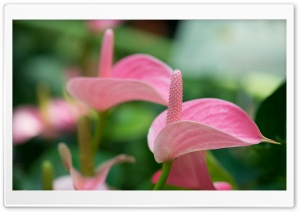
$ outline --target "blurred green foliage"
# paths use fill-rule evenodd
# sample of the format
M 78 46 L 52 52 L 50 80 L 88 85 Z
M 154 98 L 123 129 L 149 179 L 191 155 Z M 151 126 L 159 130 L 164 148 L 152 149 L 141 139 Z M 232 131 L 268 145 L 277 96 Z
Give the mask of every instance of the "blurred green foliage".
M 252 115 L 256 107 L 260 103 L 255 120 L 264 135 L 269 138 L 281 142 L 282 145 L 261 144 L 251 147 L 236 148 L 215 150 L 207 153 L 207 160 L 212 179 L 216 181 L 226 181 L 231 183 L 234 189 L 246 189 L 280 190 L 286 188 L 286 147 L 285 143 L 286 133 L 286 107 L 285 86 L 283 86 L 267 99 L 261 103 L 261 99 L 253 98 L 243 91 L 242 87 L 231 86 L 230 83 L 212 78 L 184 78 L 184 101 L 208 97 L 219 98 L 236 103 Z M 96 34 L 90 33 L 84 21 L 56 21 L 52 20 L 40 21 L 21 20 L 13 22 L 13 108 L 25 104 L 37 104 L 36 87 L 41 82 L 49 86 L 52 97 L 62 97 L 65 90 L 65 71 L 70 67 L 75 67 L 82 71 L 81 75 L 89 75 L 97 72 L 99 50 L 102 33 Z M 115 107 L 109 112 L 104 130 L 104 138 L 96 157 L 96 164 L 100 164 L 106 160 L 120 154 L 127 154 L 136 158 L 136 164 L 119 164 L 112 168 L 107 179 L 107 184 L 118 189 L 143 190 L 152 188 L 151 177 L 162 165 L 156 163 L 147 143 L 147 132 L 152 122 L 159 113 L 167 108 L 153 103 L 135 101 L 122 104 Z M 54 166 L 54 174 L 56 178 L 67 174 L 58 155 L 57 146 L 59 142 L 65 142 L 70 148 L 72 153 L 74 166 L 78 168 L 78 153 L 76 132 L 51 140 L 37 137 L 21 145 L 13 146 L 13 189 L 20 190 L 26 189 L 30 190 L 41 189 L 41 166 L 44 160 L 49 160 Z M 115 29 L 115 61 L 134 53 L 146 53 L 156 57 L 163 61 L 168 62 L 170 53 L 174 44 L 174 28 L 177 22 L 172 22 L 169 34 L 161 34 L 136 28 L 130 21 Z M 165 28 L 171 22 L 165 21 Z M 86 73 L 88 68 L 91 73 Z

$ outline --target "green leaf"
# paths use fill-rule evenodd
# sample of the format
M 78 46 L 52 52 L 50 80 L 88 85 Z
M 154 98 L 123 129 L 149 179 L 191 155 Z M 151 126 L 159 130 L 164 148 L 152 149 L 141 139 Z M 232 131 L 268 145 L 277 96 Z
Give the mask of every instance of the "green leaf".
M 156 115 L 153 111 L 150 110 L 142 104 L 135 102 L 130 102 L 132 103 L 127 103 L 117 106 L 111 114 L 111 116 L 106 125 L 106 132 L 105 130 L 106 135 L 109 135 L 108 139 L 115 142 L 132 142 L 137 140 L 147 135 L 150 126 Z
M 258 109 L 256 114 L 255 121 L 259 128 L 262 134 L 266 137 L 281 143 L 281 145 L 277 145 L 266 143 L 261 144 L 249 147 L 253 152 L 252 162 L 254 166 L 258 167 L 260 170 L 260 176 L 257 181 L 257 189 L 263 188 L 273 190 L 286 190 L 286 82 L 284 82 L 276 91 L 262 102 Z
M 125 25 L 123 25 L 113 30 L 115 31 L 115 47 L 117 51 L 119 50 L 128 54 L 137 53 L 142 53 L 149 54 L 153 56 L 157 57 L 164 61 L 168 61 L 170 54 L 172 45 L 169 39 L 159 36 L 155 35 L 132 28 Z M 43 30 L 58 34 L 70 35 L 76 37 L 80 39 L 92 39 L 92 34 L 88 29 L 86 21 L 67 20 L 18 20 L 13 22 L 15 24 L 30 27 L 30 28 Z M 95 45 L 99 46 L 101 39 L 102 34 L 99 34 L 99 39 L 97 39 Z
M 128 54 L 136 53 L 140 53 L 149 54 L 162 60 L 166 62 L 169 60 L 172 44 L 169 39 L 159 36 L 155 35 L 145 32 L 132 28 L 126 26 L 122 26 L 115 29 L 115 45 L 117 49 L 128 52 Z
M 43 84 L 50 88 L 51 94 L 60 95 L 64 87 L 64 82 L 62 70 L 63 70 L 63 64 L 62 64 L 57 60 L 53 57 L 41 56 L 37 56 L 29 60 L 25 63 L 21 73 L 24 78 L 25 83 L 29 86 L 37 85 L 42 83 Z
M 234 180 L 230 175 L 221 165 L 211 152 L 207 151 L 206 152 L 206 158 L 209 171 L 211 177 L 213 181 L 213 182 L 222 181 L 226 182 L 231 184 L 233 190 L 239 189 L 238 188 Z
M 87 27 L 83 21 L 69 20 L 16 20 L 15 19 L 14 24 L 26 26 L 35 29 L 39 29 L 49 31 L 53 33 L 54 32 L 59 33 L 68 34 L 79 37 L 80 38 L 84 38 L 88 36 L 88 32 Z
M 276 91 L 262 102 L 258 109 L 256 114 L 255 121 L 263 135 L 268 138 L 281 142 L 286 139 L 286 82 L 284 82 Z

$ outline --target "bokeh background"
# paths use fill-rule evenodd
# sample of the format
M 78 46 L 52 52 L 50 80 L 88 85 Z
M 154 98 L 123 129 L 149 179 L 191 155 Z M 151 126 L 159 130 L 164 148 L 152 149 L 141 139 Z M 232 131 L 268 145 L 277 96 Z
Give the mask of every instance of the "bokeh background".
M 130 54 L 141 53 L 149 54 L 167 63 L 174 69 L 179 69 L 183 72 L 184 101 L 206 97 L 223 99 L 235 103 L 246 111 L 255 121 L 264 136 L 280 142 L 281 145 L 262 143 L 258 145 L 247 147 L 213 150 L 208 155 L 209 171 L 214 181 L 227 181 L 232 183 L 235 189 L 244 190 L 286 190 L 286 46 L 285 21 L 273 20 L 135 20 L 106 23 L 75 20 L 14 20 L 13 25 L 13 110 L 25 105 L 40 107 L 39 91 L 42 85 L 47 88 L 48 98 L 66 98 L 65 85 L 71 69 L 83 76 L 96 76 L 98 65 L 100 47 L 104 29 L 108 27 L 113 28 L 115 36 L 114 62 Z M 162 166 L 156 163 L 147 143 L 147 135 L 149 127 L 156 116 L 167 108 L 148 102 L 135 101 L 121 104 L 110 110 L 104 130 L 104 139 L 96 158 L 96 165 L 120 153 L 135 156 L 136 164 L 119 164 L 112 168 L 107 179 L 107 184 L 117 189 L 136 190 L 152 189 L 151 176 Z M 75 167 L 79 165 L 76 129 L 61 133 L 57 136 L 36 136 L 19 144 L 13 143 L 13 190 L 41 190 L 41 164 L 46 160 L 52 161 L 55 178 L 67 174 L 58 155 L 57 146 L 59 142 L 64 142 L 70 147 Z M 91 111 L 91 120 L 95 116 Z

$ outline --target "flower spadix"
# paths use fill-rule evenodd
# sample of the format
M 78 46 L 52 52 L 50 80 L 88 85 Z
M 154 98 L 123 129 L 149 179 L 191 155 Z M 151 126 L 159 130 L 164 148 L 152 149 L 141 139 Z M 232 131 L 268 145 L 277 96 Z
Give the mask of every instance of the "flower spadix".
M 129 163 L 133 163 L 135 161 L 133 157 L 126 155 L 122 154 L 115 157 L 101 164 L 96 170 L 94 176 L 90 177 L 86 177 L 82 175 L 73 167 L 72 162 L 72 157 L 69 149 L 65 144 L 61 143 L 58 147 L 58 150 L 64 166 L 68 170 L 70 174 L 70 178 L 65 176 L 60 178 L 58 182 L 54 182 L 54 189 L 58 190 L 61 189 L 61 190 L 66 189 L 70 189 L 70 179 L 71 177 L 73 186 L 75 190 L 98 190 L 107 188 L 105 182 L 107 175 L 110 169 L 116 164 L 125 162 Z
M 99 111 L 104 111 L 118 104 L 129 101 L 136 100 L 141 100 L 148 101 L 164 105 L 167 105 L 168 99 L 168 92 L 172 69 L 162 62 L 152 56 L 141 54 L 137 54 L 123 58 L 113 66 L 113 31 L 109 29 L 105 31 L 102 44 L 98 77 L 78 77 L 71 79 L 67 85 L 67 90 L 74 98 Z

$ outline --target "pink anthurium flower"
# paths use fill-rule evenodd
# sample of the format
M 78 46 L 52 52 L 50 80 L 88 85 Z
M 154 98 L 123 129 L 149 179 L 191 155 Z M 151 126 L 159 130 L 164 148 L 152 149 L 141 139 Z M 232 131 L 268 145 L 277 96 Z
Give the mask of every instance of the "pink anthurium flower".
M 148 101 L 160 104 L 167 105 L 169 86 L 172 70 L 167 65 L 155 58 L 148 55 L 138 54 L 126 57 L 121 60 L 112 67 L 113 57 L 113 31 L 109 29 L 105 31 L 102 45 L 99 70 L 99 77 L 76 77 L 70 80 L 67 85 L 68 92 L 76 99 L 101 112 L 105 111 L 114 106 L 121 103 L 134 100 L 141 100 Z
M 43 123 L 42 118 L 37 107 L 31 106 L 27 105 L 29 106 L 21 106 L 15 109 L 13 113 L 13 143 L 15 144 L 19 144 L 23 143 L 32 138 L 37 136 L 42 133 L 44 126 L 43 128 Z
M 99 32 L 103 32 L 105 30 L 109 28 L 113 28 L 118 26 L 119 25 L 123 22 L 125 22 L 122 20 L 90 20 L 87 22 L 89 30 L 95 33 Z
M 170 170 L 170 174 L 177 173 L 175 177 L 170 176 L 171 182 L 182 178 L 177 175 L 183 175 L 182 168 L 187 169 L 194 166 L 199 170 L 206 170 L 205 160 L 202 155 L 201 151 L 223 148 L 243 146 L 247 146 L 263 142 L 277 143 L 264 137 L 260 132 L 257 126 L 245 112 L 237 106 L 229 102 L 223 100 L 207 98 L 189 101 L 182 104 L 182 76 L 180 70 L 175 70 L 172 76 L 170 88 L 170 93 L 168 109 L 159 115 L 154 121 L 149 129 L 148 138 L 148 144 L 150 149 L 154 154 L 155 160 L 159 163 L 170 164 L 174 163 Z M 202 189 L 214 189 L 213 183 L 208 182 L 208 177 L 203 176 L 199 180 L 195 169 L 189 170 L 194 174 L 198 181 L 190 182 L 179 182 L 185 185 L 188 183 L 197 183 L 202 184 Z M 200 187 L 195 184 L 189 186 L 196 189 Z M 207 175 L 207 171 L 203 171 Z M 194 165 L 191 163 L 198 163 Z
M 87 108 L 80 103 L 76 102 L 68 102 L 62 99 L 52 99 L 47 102 L 45 114 L 42 114 L 42 111 L 38 107 L 29 105 L 24 106 L 20 106 L 15 109 L 13 115 L 13 140 L 14 144 L 21 144 L 34 137 L 39 136 L 50 138 L 54 137 L 58 135 L 62 132 L 69 132 L 75 129 L 77 120 L 81 117 L 80 116 L 87 112 Z
M 72 158 L 69 148 L 64 144 L 59 144 L 58 150 L 62 160 L 63 164 L 70 174 L 70 178 L 65 176 L 57 179 L 54 183 L 54 188 L 58 190 L 67 190 L 72 188 L 71 184 L 75 190 L 106 190 L 110 188 L 104 184 L 108 173 L 112 166 L 122 162 L 132 163 L 135 161 L 133 157 L 126 155 L 119 155 L 105 162 L 98 167 L 94 176 L 88 177 L 83 176 L 73 167 L 72 162 Z

